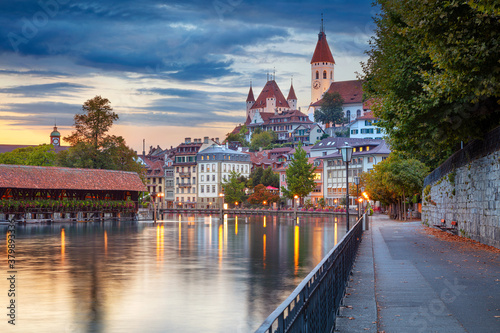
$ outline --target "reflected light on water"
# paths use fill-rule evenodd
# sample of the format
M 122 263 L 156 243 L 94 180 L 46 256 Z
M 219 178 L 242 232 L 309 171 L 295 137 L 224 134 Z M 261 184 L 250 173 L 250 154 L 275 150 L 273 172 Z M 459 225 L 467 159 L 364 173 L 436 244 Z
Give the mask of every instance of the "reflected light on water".
M 64 262 L 65 254 L 65 229 L 63 228 L 61 228 L 61 261 Z
M 235 235 L 239 234 L 238 233 L 238 216 L 235 216 Z
M 219 266 L 221 269 L 222 265 L 223 249 L 223 226 L 221 225 L 219 225 L 218 236 L 218 260 Z
M 157 224 L 156 231 L 156 252 L 157 262 L 161 262 L 163 261 L 164 251 L 164 225 L 162 224 L 161 226 Z
M 294 275 L 297 275 L 298 273 L 299 259 L 299 227 L 297 224 L 294 228 Z
M 263 237 L 263 266 L 265 270 L 266 267 L 266 234 L 264 234 Z
M 105 255 L 107 255 L 108 241 L 107 232 L 105 229 L 104 234 L 104 249 Z
M 337 245 L 338 241 L 338 235 L 337 226 L 338 224 L 339 223 L 335 222 L 334 227 L 334 245 Z
M 263 219 L 263 227 L 266 228 L 266 216 L 264 216 Z

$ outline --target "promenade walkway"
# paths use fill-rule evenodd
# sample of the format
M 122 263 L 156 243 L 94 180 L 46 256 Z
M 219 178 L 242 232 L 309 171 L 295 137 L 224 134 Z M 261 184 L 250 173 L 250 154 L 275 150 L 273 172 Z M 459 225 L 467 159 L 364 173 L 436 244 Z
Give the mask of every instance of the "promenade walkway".
M 336 332 L 454 332 L 500 332 L 500 252 L 450 235 L 424 227 L 420 222 L 396 222 L 383 215 L 374 215 L 371 221 L 371 230 L 365 231 L 355 264 L 352 277 L 337 323 Z

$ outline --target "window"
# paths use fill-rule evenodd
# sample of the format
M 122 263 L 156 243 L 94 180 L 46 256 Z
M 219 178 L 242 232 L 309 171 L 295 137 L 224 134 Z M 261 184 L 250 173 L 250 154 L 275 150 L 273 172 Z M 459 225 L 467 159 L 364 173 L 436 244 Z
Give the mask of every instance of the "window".
M 377 134 L 381 134 L 381 128 L 377 128 L 376 131 Z
M 212 181 L 215 181 L 215 175 L 212 175 Z
M 207 166 L 206 171 L 209 172 L 210 172 L 210 166 L 208 163 Z
M 369 120 L 365 120 L 365 126 L 371 126 L 372 124 L 373 123 Z
M 212 193 L 216 193 L 216 185 L 212 185 Z
M 324 71 L 323 72 L 323 79 L 327 79 L 327 74 L 326 70 Z
M 319 73 L 320 72 L 316 71 L 316 79 L 319 79 Z
M 200 165 L 201 171 L 202 172 L 204 172 L 204 164 L 202 164 Z
M 196 172 L 196 166 L 194 166 L 193 165 L 192 170 L 193 173 Z
M 204 180 L 204 175 L 201 175 L 201 182 L 205 181 Z
M 223 171 L 226 172 L 226 164 L 224 164 L 223 167 Z
M 176 177 L 176 184 L 179 184 L 179 177 Z
M 196 183 L 196 177 L 192 177 L 192 182 L 194 186 Z
M 191 188 L 187 188 L 187 193 L 190 193 Z
M 373 157 L 368 157 L 368 161 L 369 163 L 373 163 Z
M 357 117 L 361 117 L 361 110 L 357 109 L 359 110 L 356 111 Z
M 181 188 L 181 194 L 185 193 L 184 192 L 184 188 Z
M 179 173 L 179 167 L 177 167 L 176 170 L 177 173 Z
M 201 189 L 200 187 L 201 190 L 201 193 L 204 193 L 204 185 L 201 185 Z
M 333 71 L 331 71 L 330 74 L 330 79 L 334 80 L 333 79 Z
M 350 110 L 347 110 L 346 113 L 346 117 L 348 120 L 349 121 L 350 121 L 351 115 L 351 114 Z
M 179 188 L 176 188 L 176 193 L 179 193 Z
M 215 164 L 212 164 L 212 171 L 215 172 L 216 170 Z

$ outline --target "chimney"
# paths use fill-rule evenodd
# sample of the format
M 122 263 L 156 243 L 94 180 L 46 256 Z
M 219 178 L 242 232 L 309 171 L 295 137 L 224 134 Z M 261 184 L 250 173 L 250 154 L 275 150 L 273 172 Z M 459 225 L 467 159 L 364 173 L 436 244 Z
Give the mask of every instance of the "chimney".
M 210 137 L 204 137 L 204 144 L 208 144 L 209 138 Z
M 192 138 L 185 138 L 185 143 L 188 144 L 190 143 L 191 139 Z
M 219 138 L 215 138 L 215 140 L 218 144 L 219 142 Z

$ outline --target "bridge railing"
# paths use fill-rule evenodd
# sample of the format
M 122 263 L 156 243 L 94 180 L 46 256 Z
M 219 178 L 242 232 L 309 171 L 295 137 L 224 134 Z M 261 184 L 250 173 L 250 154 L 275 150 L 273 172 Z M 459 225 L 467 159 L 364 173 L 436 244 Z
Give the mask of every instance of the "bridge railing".
M 349 276 L 362 235 L 362 217 L 354 226 L 308 275 L 293 292 L 263 323 L 255 333 L 316 332 L 328 332 L 333 331 L 338 310 L 345 292 L 346 286 Z

